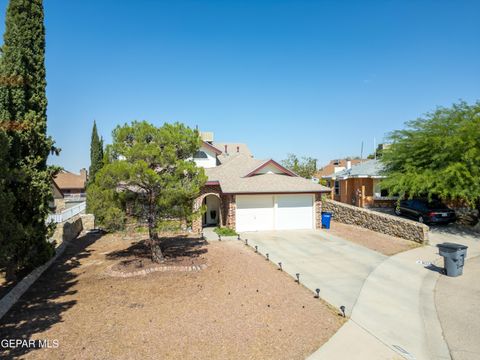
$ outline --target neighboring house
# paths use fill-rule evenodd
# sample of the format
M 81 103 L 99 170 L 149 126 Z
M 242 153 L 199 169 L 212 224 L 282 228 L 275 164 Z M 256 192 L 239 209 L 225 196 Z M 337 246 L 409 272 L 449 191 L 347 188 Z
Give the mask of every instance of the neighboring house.
M 193 159 L 197 165 L 204 167 L 208 179 L 194 205 L 198 210 L 203 204 L 206 208 L 206 212 L 201 219 L 194 220 L 193 230 L 199 232 L 204 226 L 225 226 L 235 229 L 239 232 L 248 231 L 293 229 L 315 229 L 321 227 L 321 194 L 329 196 L 331 189 L 298 176 L 272 159 L 265 160 L 255 159 L 246 145 L 239 143 L 214 143 L 212 133 L 202 133 L 203 142 L 201 147 Z
M 80 203 L 86 201 L 86 195 L 87 169 L 81 169 L 79 175 L 68 171 L 62 170 L 53 178 L 52 185 L 54 197 L 54 208 L 57 213 Z
M 333 187 L 332 198 L 337 201 L 362 207 L 388 207 L 393 206 L 396 197 L 388 197 L 387 191 L 381 189 L 380 182 L 383 177 L 382 172 L 383 166 L 379 160 L 366 160 L 350 168 L 322 177 Z
M 316 172 L 314 176 L 319 179 L 323 178 L 330 175 L 341 171 L 349 168 L 352 166 L 359 164 L 362 161 L 359 159 L 334 159 L 336 160 L 331 160 L 329 164 L 326 165 Z

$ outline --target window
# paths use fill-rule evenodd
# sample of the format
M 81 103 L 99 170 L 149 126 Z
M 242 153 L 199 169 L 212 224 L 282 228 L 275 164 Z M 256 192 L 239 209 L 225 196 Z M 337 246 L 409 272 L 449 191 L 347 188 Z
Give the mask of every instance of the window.
M 194 159 L 206 159 L 208 158 L 207 154 L 203 151 L 197 151 L 194 155 Z
M 339 195 L 340 193 L 340 183 L 339 181 L 335 181 L 334 184 L 334 191 L 335 195 Z
M 340 165 L 340 160 L 333 160 L 333 165 L 337 166 Z
M 388 190 L 384 189 L 381 189 L 381 193 L 380 191 L 381 197 L 388 197 L 389 193 L 388 195 Z

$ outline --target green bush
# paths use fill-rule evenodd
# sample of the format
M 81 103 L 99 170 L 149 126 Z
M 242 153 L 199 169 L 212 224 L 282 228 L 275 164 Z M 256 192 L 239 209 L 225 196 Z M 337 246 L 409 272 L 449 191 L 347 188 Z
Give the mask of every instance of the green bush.
M 101 224 L 104 226 L 105 230 L 113 232 L 114 231 L 122 230 L 124 228 L 126 219 L 123 211 L 119 208 L 111 207 L 105 211 Z
M 218 235 L 225 236 L 234 236 L 239 235 L 233 229 L 226 227 L 218 227 L 214 229 L 214 232 L 218 234 Z

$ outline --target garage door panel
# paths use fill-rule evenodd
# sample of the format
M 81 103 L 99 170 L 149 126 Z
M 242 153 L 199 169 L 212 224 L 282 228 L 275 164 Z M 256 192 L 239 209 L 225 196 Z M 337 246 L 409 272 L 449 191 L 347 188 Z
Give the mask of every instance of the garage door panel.
M 277 203 L 277 207 L 275 215 L 276 229 L 280 230 L 293 229 L 313 229 L 313 195 L 278 195 L 276 199 Z
M 269 195 L 242 195 L 236 197 L 236 203 L 237 207 L 236 212 L 236 227 L 237 231 L 253 231 L 270 230 L 274 229 L 274 207 L 273 196 Z
M 283 195 L 236 195 L 236 231 L 247 231 L 279 230 L 294 229 L 312 229 L 314 224 L 313 217 L 313 205 L 314 203 L 312 194 L 288 194 Z

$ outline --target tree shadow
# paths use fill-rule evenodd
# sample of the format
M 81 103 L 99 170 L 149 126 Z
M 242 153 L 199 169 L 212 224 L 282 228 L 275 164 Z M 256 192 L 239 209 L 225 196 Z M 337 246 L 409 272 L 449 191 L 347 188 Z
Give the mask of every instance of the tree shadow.
M 160 245 L 164 256 L 166 260 L 173 260 L 186 257 L 194 258 L 199 256 L 208 252 L 208 249 L 204 246 L 208 244 L 206 240 L 199 238 L 192 238 L 181 235 L 176 236 L 166 237 L 160 239 Z M 144 239 L 132 243 L 132 245 L 125 249 L 111 252 L 106 255 L 106 259 L 111 260 L 125 259 L 133 257 L 139 259 L 150 259 L 150 249 L 148 245 L 148 239 Z
M 34 335 L 50 328 L 55 324 L 62 321 L 62 314 L 76 304 L 76 300 L 58 301 L 65 296 L 74 295 L 77 291 L 71 288 L 78 282 L 77 275 L 72 270 L 80 266 L 80 260 L 89 257 L 92 251 L 87 248 L 102 236 L 98 234 L 87 234 L 71 241 L 63 253 L 42 275 L 19 300 L 0 321 L 0 339 L 16 339 L 29 340 Z M 39 347 L 39 343 L 35 342 L 35 347 L 18 347 L 12 348 L 0 347 L 0 358 L 18 358 Z
M 462 237 L 472 237 L 480 239 L 480 232 L 476 231 L 471 227 L 467 225 L 453 224 L 446 225 L 431 225 L 431 231 L 441 234 L 448 235 L 452 235 Z

